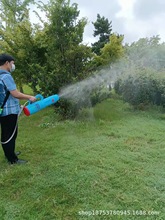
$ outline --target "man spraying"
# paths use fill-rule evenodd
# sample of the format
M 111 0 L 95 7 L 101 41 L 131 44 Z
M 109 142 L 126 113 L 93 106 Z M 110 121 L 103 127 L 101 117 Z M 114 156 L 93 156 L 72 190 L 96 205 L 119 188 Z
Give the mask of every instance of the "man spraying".
M 20 111 L 19 99 L 29 100 L 30 102 L 34 102 L 36 101 L 36 97 L 22 93 L 18 91 L 14 80 L 11 74 L 15 69 L 14 58 L 11 56 L 7 54 L 0 54 L 0 106 L 1 106 L 0 110 L 1 136 L 1 140 L 2 146 L 5 156 L 10 164 L 22 164 L 27 162 L 28 161 L 18 159 L 18 153 L 15 152 L 15 144 L 17 136 L 18 127 L 17 126 L 17 121 L 18 115 Z

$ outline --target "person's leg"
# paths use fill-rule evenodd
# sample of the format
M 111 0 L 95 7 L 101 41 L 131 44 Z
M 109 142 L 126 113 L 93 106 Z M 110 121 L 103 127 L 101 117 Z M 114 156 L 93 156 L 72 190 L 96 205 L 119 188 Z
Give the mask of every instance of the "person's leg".
M 15 153 L 15 143 L 17 136 L 17 130 L 19 130 L 15 127 L 17 126 L 17 118 L 18 116 L 14 114 L 12 114 L 7 116 L 1 117 L 1 142 L 5 142 L 9 140 L 11 136 L 12 136 L 15 129 L 16 128 L 15 134 L 14 135 L 11 140 L 7 143 L 2 143 L 2 146 L 5 156 L 9 162 L 13 163 L 17 161 L 18 159 L 18 158 Z

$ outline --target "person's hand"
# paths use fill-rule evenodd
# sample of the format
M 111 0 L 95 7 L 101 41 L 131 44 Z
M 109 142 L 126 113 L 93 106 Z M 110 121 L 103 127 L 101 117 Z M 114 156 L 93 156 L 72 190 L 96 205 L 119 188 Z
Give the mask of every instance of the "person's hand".
M 37 100 L 35 96 L 30 96 L 29 99 L 30 102 L 33 102 L 37 101 Z

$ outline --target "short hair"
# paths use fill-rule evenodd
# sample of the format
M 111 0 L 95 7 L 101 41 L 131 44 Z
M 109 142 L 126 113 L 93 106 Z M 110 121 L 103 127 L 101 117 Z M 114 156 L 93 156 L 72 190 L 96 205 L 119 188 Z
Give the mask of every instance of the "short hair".
M 4 54 L 0 54 L 0 66 L 4 65 L 7 60 L 9 62 L 14 61 L 14 58 L 10 55 L 3 53 Z

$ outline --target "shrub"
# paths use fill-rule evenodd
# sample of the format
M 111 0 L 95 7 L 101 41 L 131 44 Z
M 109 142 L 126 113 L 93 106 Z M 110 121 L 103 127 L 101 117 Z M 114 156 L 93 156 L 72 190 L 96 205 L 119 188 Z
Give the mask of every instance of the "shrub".
M 86 92 L 80 96 L 79 94 L 77 97 L 75 96 L 74 95 L 72 100 L 71 98 L 65 99 L 61 99 L 56 105 L 55 111 L 64 119 L 72 119 L 76 118 L 81 110 L 85 108 L 90 108 L 94 106 L 98 103 L 102 102 L 104 100 L 109 98 L 112 92 L 107 89 L 100 87 L 100 89 L 94 89 L 91 91 L 90 92 Z
M 140 105 L 140 106 L 143 105 L 152 104 L 165 106 L 165 79 L 163 75 L 165 74 L 161 73 L 156 73 L 148 69 L 146 69 L 139 71 L 134 71 L 136 72 L 130 74 L 126 74 L 116 81 L 115 86 L 115 90 L 118 94 L 122 95 L 123 99 L 131 104 L 136 107 Z

